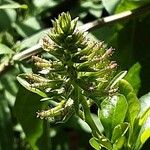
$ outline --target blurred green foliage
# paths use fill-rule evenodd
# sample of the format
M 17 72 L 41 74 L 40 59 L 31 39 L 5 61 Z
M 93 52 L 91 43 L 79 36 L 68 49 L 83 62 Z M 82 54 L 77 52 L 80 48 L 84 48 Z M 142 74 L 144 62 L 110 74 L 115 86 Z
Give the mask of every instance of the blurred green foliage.
M 74 1 L 70 0 L 9 0 L 0 0 L 0 149 L 5 150 L 13 149 L 18 150 L 22 149 L 25 150 L 32 149 L 36 150 L 40 149 L 44 150 L 53 149 L 61 150 L 74 149 L 92 149 L 88 142 L 91 137 L 90 134 L 91 132 L 88 126 L 78 118 L 72 117 L 67 123 L 54 125 L 50 125 L 45 121 L 37 119 L 35 112 L 42 107 L 44 108 L 44 103 L 39 101 L 41 97 L 30 92 L 21 87 L 16 80 L 16 76 L 20 73 L 31 72 L 31 63 L 30 59 L 11 63 L 10 61 L 13 55 L 30 47 L 36 44 L 39 40 L 52 25 L 50 21 L 59 15 L 62 12 L 70 11 L 72 18 L 79 16 L 80 24 L 84 24 L 102 17 L 104 17 L 128 10 L 132 10 L 144 6 L 150 6 L 150 0 L 111 0 L 113 1 L 105 0 L 78 0 Z M 150 91 L 150 68 L 149 70 L 150 62 L 150 54 L 149 50 L 150 48 L 149 44 L 150 40 L 149 36 L 150 34 L 150 12 L 129 19 L 102 27 L 91 31 L 91 36 L 98 40 L 104 40 L 108 45 L 116 49 L 114 58 L 119 65 L 118 70 L 129 70 L 126 79 L 133 87 L 139 97 L 141 97 L 142 102 L 142 108 L 146 107 L 149 103 L 150 99 L 148 92 Z M 149 137 L 145 134 L 149 132 L 149 128 L 143 127 L 142 130 L 147 132 L 142 135 L 145 137 Z M 143 148 L 145 150 L 150 148 L 149 140 Z M 95 115 L 94 120 L 99 119 Z M 95 113 L 95 108 L 92 109 L 93 113 Z

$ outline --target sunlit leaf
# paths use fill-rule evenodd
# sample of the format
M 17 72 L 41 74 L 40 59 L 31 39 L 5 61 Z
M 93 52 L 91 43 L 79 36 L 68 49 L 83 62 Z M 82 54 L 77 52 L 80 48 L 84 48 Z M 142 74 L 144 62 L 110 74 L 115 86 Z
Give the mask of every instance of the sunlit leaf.
M 135 145 L 135 149 L 141 149 L 141 148 L 148 139 L 150 136 L 150 115 L 142 126 L 138 137 L 137 136 L 137 140 Z
M 115 13 L 119 13 L 124 11 L 131 10 L 135 9 L 145 4 L 146 3 L 140 3 L 136 2 L 136 0 L 135 1 L 133 0 L 130 1 L 122 0 L 121 3 L 119 3 L 115 10 Z
M 99 136 L 98 141 L 101 147 L 103 147 L 108 150 L 112 150 L 113 148 L 111 142 L 106 138 L 102 136 Z
M 89 0 L 85 0 L 87 1 L 81 1 L 81 7 L 79 11 L 81 11 L 79 15 L 82 19 L 84 17 L 87 15 L 87 11 L 88 12 L 92 15 L 97 18 L 101 17 L 102 13 L 103 6 L 102 3 L 98 0 L 93 1 Z
M 31 36 L 32 35 L 41 29 L 41 26 L 39 20 L 35 17 L 28 17 L 27 19 L 22 22 L 18 21 L 13 23 L 12 26 L 13 24 L 13 28 L 15 28 L 19 35 L 21 35 L 23 37 Z M 32 27 L 31 25 L 32 23 Z
M 50 8 L 53 8 L 58 5 L 61 1 L 51 0 L 52 1 L 47 0 L 43 0 L 41 1 L 37 0 L 33 0 L 33 4 L 35 8 L 36 12 L 36 14 L 40 14 L 41 12 L 45 11 Z
M 99 116 L 102 123 L 102 126 L 103 124 L 105 130 L 104 130 L 106 135 L 107 135 L 108 138 L 111 138 L 113 129 L 118 125 L 118 124 L 123 123 L 123 122 L 125 118 L 128 107 L 128 105 L 125 97 L 124 96 L 119 94 L 120 95 L 113 96 L 112 98 L 108 98 L 103 101 L 101 105 L 101 110 L 99 110 Z M 122 111 L 123 110 L 125 111 Z
M 139 125 L 141 126 L 147 119 L 150 115 L 150 106 L 143 114 L 139 119 Z
M 18 47 L 19 51 L 24 49 L 27 48 L 31 47 L 37 44 L 42 37 L 44 37 L 44 36 L 48 31 L 50 29 L 47 29 L 43 30 L 39 32 L 38 31 L 35 35 L 34 33 L 33 35 L 26 38 L 24 40 L 19 43 L 18 42 Z
M 127 131 L 129 127 L 129 125 L 126 121 L 125 123 L 118 124 L 114 129 L 112 133 L 111 142 L 113 143 L 117 143 L 119 139 L 120 138 L 125 135 L 125 134 Z
M 102 123 L 100 121 L 98 116 L 92 113 L 91 114 L 91 115 L 94 121 L 97 126 L 97 127 L 101 133 L 105 130 L 104 129 Z
M 137 63 L 133 65 L 129 70 L 125 78 L 132 86 L 134 89 L 137 94 L 139 89 L 141 86 L 141 81 L 140 77 L 141 65 L 138 63 Z
M 23 9 L 27 9 L 28 7 L 28 6 L 24 4 L 22 5 L 21 5 L 17 3 L 14 3 L 10 4 L 5 4 L 0 6 L 0 9 L 16 9 L 20 8 Z
M 116 75 L 111 81 L 108 86 L 108 88 L 112 89 L 120 80 L 124 78 L 127 73 L 127 71 L 122 71 Z
M 112 14 L 117 6 L 121 0 L 110 0 L 112 1 L 108 0 L 102 0 L 102 2 L 106 10 L 111 14 Z
M 140 98 L 140 103 L 141 107 L 139 115 L 139 117 L 141 117 L 146 113 L 144 112 L 148 112 L 147 111 L 150 107 L 150 93 L 149 93 L 145 95 Z
M 13 54 L 14 53 L 13 50 L 12 50 L 7 46 L 3 44 L 0 43 L 0 55 L 3 54 Z
M 122 149 L 122 148 L 124 145 L 126 139 L 125 136 L 122 136 L 117 140 L 118 141 L 113 144 L 113 149 L 118 149 L 116 150 L 121 149 Z
M 17 79 L 21 85 L 25 87 L 26 89 L 30 91 L 38 94 L 39 95 L 43 97 L 47 97 L 47 95 L 43 92 L 38 89 L 31 87 L 29 83 L 25 80 L 19 76 L 17 76 Z
M 111 143 L 107 138 L 99 136 L 99 138 L 91 138 L 90 141 L 89 141 L 92 147 L 97 150 L 100 150 L 102 147 L 108 150 L 112 150 L 113 148 Z
M 128 105 L 127 118 L 127 122 L 128 120 L 131 126 L 132 129 L 134 124 L 135 119 L 137 116 L 140 110 L 140 106 L 138 98 L 137 98 L 133 88 L 132 87 L 127 81 L 122 79 L 119 83 L 119 87 L 120 93 L 124 95 L 126 98 Z
M 144 131 L 141 135 L 141 141 L 142 145 L 145 143 L 150 136 L 150 116 L 145 123 L 143 127 L 144 129 Z
M 95 138 L 91 138 L 89 141 L 90 144 L 94 149 L 99 150 L 101 149 L 101 146 L 100 145 Z

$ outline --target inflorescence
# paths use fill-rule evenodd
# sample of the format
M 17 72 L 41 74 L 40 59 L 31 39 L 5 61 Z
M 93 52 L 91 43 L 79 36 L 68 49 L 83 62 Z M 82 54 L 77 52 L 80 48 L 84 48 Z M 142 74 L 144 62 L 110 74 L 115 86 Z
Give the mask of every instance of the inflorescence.
M 76 94 L 76 86 L 79 89 L 81 94 L 87 97 L 88 100 L 91 100 L 97 104 L 101 101 L 102 97 L 107 96 L 112 89 L 109 88 L 109 84 L 113 77 L 114 71 L 117 66 L 116 62 L 110 60 L 111 55 L 112 57 L 113 50 L 112 48 L 108 48 L 104 42 L 98 42 L 92 41 L 87 37 L 87 33 L 82 31 L 77 28 L 77 24 L 78 18 L 72 20 L 69 13 L 62 13 L 52 22 L 53 26 L 48 33 L 42 40 L 42 48 L 52 56 L 49 60 L 35 56 L 31 56 L 34 64 L 38 70 L 40 75 L 34 74 L 23 74 L 19 76 L 22 77 L 27 81 L 30 88 L 41 91 L 48 97 L 57 104 L 53 108 L 49 108 L 40 112 L 37 112 L 37 117 L 44 118 L 64 118 L 70 111 L 74 112 L 74 105 L 77 100 L 74 95 Z M 78 105 L 80 105 L 80 101 L 78 101 Z

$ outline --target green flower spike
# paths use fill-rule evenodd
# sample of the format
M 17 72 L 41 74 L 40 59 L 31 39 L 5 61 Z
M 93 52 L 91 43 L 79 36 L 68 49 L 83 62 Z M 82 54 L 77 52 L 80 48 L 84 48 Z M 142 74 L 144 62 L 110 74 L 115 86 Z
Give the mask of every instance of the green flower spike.
M 69 13 L 63 13 L 58 16 L 58 19 L 52 20 L 53 26 L 48 33 L 42 40 L 42 48 L 46 51 L 52 56 L 50 60 L 43 59 L 37 56 L 32 56 L 32 59 L 39 72 L 42 75 L 30 74 L 23 74 L 18 76 L 18 79 L 22 85 L 24 85 L 27 89 L 39 94 L 45 98 L 49 98 L 54 101 L 57 102 L 57 106 L 54 106 L 54 108 L 48 108 L 37 113 L 37 116 L 41 118 L 56 118 L 56 116 L 62 119 L 70 112 L 85 115 L 81 113 L 82 107 L 82 96 L 86 97 L 86 99 L 94 102 L 99 105 L 103 97 L 107 97 L 112 90 L 116 88 L 115 85 L 111 88 L 114 82 L 110 84 L 112 80 L 114 75 L 114 71 L 117 65 L 115 61 L 110 61 L 110 58 L 113 52 L 112 48 L 107 49 L 106 45 L 102 42 L 94 42 L 87 38 L 87 33 L 81 31 L 76 27 L 78 19 L 77 17 L 73 21 Z M 71 98 L 71 105 L 69 101 L 69 108 L 68 106 L 68 102 Z M 26 82 L 22 82 L 21 77 Z

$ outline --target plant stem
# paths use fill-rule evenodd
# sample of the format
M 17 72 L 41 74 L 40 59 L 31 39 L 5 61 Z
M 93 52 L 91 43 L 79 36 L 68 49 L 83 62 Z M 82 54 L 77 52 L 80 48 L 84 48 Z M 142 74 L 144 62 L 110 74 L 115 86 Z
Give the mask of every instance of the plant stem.
M 94 121 L 91 115 L 90 110 L 90 109 L 84 96 L 82 95 L 81 94 L 82 99 L 81 97 L 81 101 L 80 101 L 83 108 L 84 113 L 85 121 L 90 127 L 94 136 L 97 137 L 97 134 L 101 135 L 101 134 Z
M 94 136 L 97 137 L 97 134 L 101 135 L 101 134 L 94 121 L 91 115 L 89 106 L 86 99 L 85 98 L 81 93 L 81 89 L 80 88 L 76 83 L 74 79 L 72 79 L 72 83 L 74 87 L 76 92 L 74 93 L 76 98 L 74 98 L 74 103 L 76 114 L 77 115 L 89 125 L 91 129 Z M 81 103 L 83 109 L 83 113 L 79 108 L 79 104 Z M 71 74 L 71 72 L 68 73 Z

